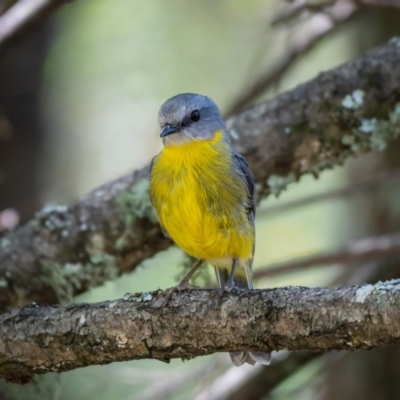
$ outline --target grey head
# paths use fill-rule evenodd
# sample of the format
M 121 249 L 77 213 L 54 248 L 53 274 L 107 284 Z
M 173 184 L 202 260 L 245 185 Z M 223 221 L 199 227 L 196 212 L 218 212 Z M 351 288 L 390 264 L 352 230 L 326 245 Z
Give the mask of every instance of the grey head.
M 183 144 L 193 140 L 203 140 L 212 139 L 216 131 L 222 130 L 224 133 L 226 129 L 225 123 L 217 106 L 214 101 L 207 97 L 202 95 L 189 93 L 183 93 L 175 96 L 167 100 L 161 107 L 158 115 L 158 119 L 161 129 L 160 137 L 162 138 L 165 146 Z

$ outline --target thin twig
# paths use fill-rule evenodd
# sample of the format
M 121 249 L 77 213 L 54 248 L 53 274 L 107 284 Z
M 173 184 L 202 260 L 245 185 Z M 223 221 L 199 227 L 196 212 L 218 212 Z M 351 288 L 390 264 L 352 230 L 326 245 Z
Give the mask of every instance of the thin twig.
M 37 21 L 46 16 L 56 8 L 66 2 L 66 0 L 20 0 L 3 14 L 0 18 L 0 49 L 13 37 L 36 21 Z
M 357 10 L 356 6 L 351 7 L 346 2 L 346 6 L 334 8 L 328 15 L 325 13 L 318 13 L 312 16 L 303 27 L 303 30 L 293 34 L 288 50 L 282 60 L 271 69 L 262 74 L 254 83 L 241 90 L 241 95 L 237 97 L 228 109 L 227 115 L 234 113 L 243 108 L 263 93 L 274 84 L 280 80 L 283 76 L 294 64 L 299 58 L 311 50 L 320 41 L 338 28 L 342 24 L 350 18 Z
M 275 276 L 287 273 L 290 273 L 314 267 L 327 266 L 335 264 L 347 264 L 384 257 L 395 254 L 400 253 L 400 233 L 394 234 L 367 238 L 353 243 L 339 250 L 331 252 L 321 253 L 307 257 L 283 263 L 272 265 L 258 269 L 254 274 L 255 279 Z
M 0 16 L 2 16 L 9 8 L 15 4 L 18 0 L 3 0 L 1 1 L 0 2 Z
M 315 3 L 307 3 L 303 1 L 299 1 L 293 2 L 291 6 L 283 11 L 273 18 L 271 22 L 271 26 L 276 26 L 283 23 L 286 23 L 300 16 L 303 12 L 311 13 L 324 12 L 327 8 L 331 7 L 336 4 L 339 0 L 328 0 L 323 2 Z
M 286 24 L 294 19 L 299 17 L 305 13 L 309 14 L 322 13 L 330 13 L 331 9 L 339 3 L 346 3 L 352 6 L 363 7 L 387 7 L 400 8 L 400 0 L 328 0 L 315 3 L 308 3 L 303 0 L 293 2 L 291 6 L 286 9 L 273 18 L 271 22 L 272 27 L 282 24 Z
M 400 1 L 398 0 L 353 0 L 354 2 L 355 3 L 361 6 L 368 7 L 389 7 L 400 8 Z
M 292 33 L 292 38 L 286 52 L 281 61 L 261 75 L 254 83 L 241 90 L 240 94 L 228 108 L 226 114 L 230 115 L 242 109 L 258 98 L 259 96 L 278 83 L 286 73 L 297 61 L 311 50 L 324 38 L 331 34 L 363 8 L 370 7 L 385 7 L 400 8 L 400 0 L 328 0 L 318 3 L 294 2 L 288 9 L 273 19 L 271 23 L 273 26 L 287 22 L 292 20 L 305 12 L 309 14 L 307 18 Z
M 258 215 L 263 214 L 268 214 L 273 215 L 277 213 L 280 213 L 297 208 L 325 201 L 352 196 L 361 192 L 370 191 L 376 189 L 382 185 L 388 184 L 398 180 L 400 180 L 400 170 L 396 170 L 383 173 L 368 180 L 354 183 L 345 187 L 324 192 L 324 193 L 307 196 L 303 198 L 285 203 L 266 207 L 261 207 L 257 212 Z
M 221 366 L 221 358 L 209 362 L 196 367 L 192 367 L 184 371 L 181 369 L 178 374 L 171 376 L 170 370 L 167 376 L 162 380 L 155 380 L 147 387 L 138 393 L 136 393 L 132 396 L 127 397 L 127 400 L 162 400 L 168 398 L 175 398 L 174 394 L 178 392 L 189 385 L 192 385 L 201 379 L 203 379 L 211 374 L 214 375 Z

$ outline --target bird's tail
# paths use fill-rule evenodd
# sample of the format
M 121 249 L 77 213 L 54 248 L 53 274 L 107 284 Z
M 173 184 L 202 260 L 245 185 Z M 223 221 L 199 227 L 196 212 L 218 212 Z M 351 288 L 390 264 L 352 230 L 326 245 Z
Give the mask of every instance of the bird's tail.
M 238 352 L 230 352 L 229 354 L 232 361 L 235 366 L 240 366 L 246 363 L 253 365 L 257 362 L 268 366 L 271 360 L 271 353 L 255 352 L 248 352 L 240 351 Z M 235 276 L 235 286 L 239 288 L 249 289 L 253 289 L 252 282 L 251 272 L 246 269 L 246 277 L 239 277 Z M 220 288 L 224 288 L 225 284 L 229 278 L 230 274 L 226 269 L 215 268 L 218 284 Z

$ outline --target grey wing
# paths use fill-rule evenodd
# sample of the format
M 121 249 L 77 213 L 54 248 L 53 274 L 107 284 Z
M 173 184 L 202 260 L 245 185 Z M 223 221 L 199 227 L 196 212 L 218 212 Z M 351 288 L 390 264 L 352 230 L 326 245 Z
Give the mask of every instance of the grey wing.
M 252 219 L 254 224 L 255 210 L 256 203 L 255 192 L 255 185 L 254 180 L 251 173 L 250 168 L 245 158 L 234 149 L 233 158 L 234 164 L 238 172 L 244 183 L 248 194 L 248 202 L 244 205 L 249 214 L 249 219 Z
M 243 205 L 247 213 L 250 224 L 254 227 L 255 225 L 255 210 L 256 206 L 255 189 L 255 184 L 248 164 L 244 157 L 238 153 L 234 148 L 233 150 L 233 159 L 236 170 L 241 178 L 243 182 L 247 192 L 247 201 Z M 251 272 L 253 259 L 249 259 L 247 262 L 247 277 L 248 287 L 252 287 L 251 278 Z M 255 242 L 253 245 L 253 256 L 254 258 L 255 246 Z
M 156 208 L 151 195 L 151 191 L 149 189 L 149 194 L 150 202 L 153 207 L 154 212 L 160 224 L 161 230 L 164 236 L 170 239 L 170 237 L 168 233 L 163 226 L 158 215 Z M 153 166 L 154 162 L 157 157 L 157 154 L 152 160 L 150 164 L 150 168 L 149 172 L 150 180 L 150 182 L 152 178 L 152 174 Z

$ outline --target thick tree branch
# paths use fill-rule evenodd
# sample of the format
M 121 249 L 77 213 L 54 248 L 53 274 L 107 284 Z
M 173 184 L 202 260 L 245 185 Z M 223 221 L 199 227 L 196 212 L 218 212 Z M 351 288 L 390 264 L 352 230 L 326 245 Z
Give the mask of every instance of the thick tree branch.
M 341 164 L 349 157 L 376 149 L 383 149 L 391 138 L 400 136 L 400 68 L 398 64 L 400 60 L 400 41 L 395 38 L 389 44 L 371 51 L 359 58 L 342 66 L 321 74 L 316 78 L 271 100 L 233 116 L 227 122 L 236 146 L 249 159 L 259 190 L 258 195 L 263 198 L 272 193 L 279 194 L 290 183 L 299 179 L 301 175 L 310 173 L 317 176 L 323 170 Z
M 3 309 L 7 305 L 23 305 L 29 299 L 50 304 L 65 301 L 70 301 L 72 297 L 132 269 L 145 259 L 170 246 L 171 242 L 163 236 L 153 214 L 147 191 L 148 183 L 148 166 L 113 182 L 103 186 L 72 205 L 48 207 L 39 212 L 31 222 L 0 239 L 0 272 L 3 279 L 0 291 L 0 303 Z
M 400 342 L 400 280 L 374 285 L 334 289 L 294 287 L 236 292 L 225 296 L 219 306 L 213 306 L 209 298 L 211 291 L 201 290 L 186 291 L 175 296 L 167 308 L 160 307 L 163 299 L 162 293 L 147 293 L 128 296 L 124 299 L 93 304 L 76 304 L 67 308 L 34 305 L 0 316 L 0 376 L 14 382 L 27 382 L 33 375 L 54 371 L 64 371 L 95 364 L 102 364 L 132 359 L 157 359 L 165 362 L 173 358 L 186 359 L 222 351 L 252 350 L 269 351 L 281 349 L 323 351 L 333 349 L 368 349 Z
M 297 181 L 302 175 L 311 173 L 316 176 L 323 170 L 343 163 L 348 157 L 385 147 L 388 141 L 400 135 L 400 40 L 393 39 L 388 45 L 378 48 L 351 62 L 320 75 L 316 78 L 272 100 L 233 116 L 227 122 L 235 145 L 248 159 L 256 181 L 259 200 L 271 194 L 279 194 L 289 183 Z M 2 237 L 0 244 L 0 309 L 26 304 L 30 300 L 52 303 L 67 299 L 120 274 L 132 270 L 143 260 L 168 247 L 171 243 L 163 237 L 154 217 L 148 197 L 148 166 L 94 191 L 81 200 L 69 206 L 44 209 L 28 224 Z

